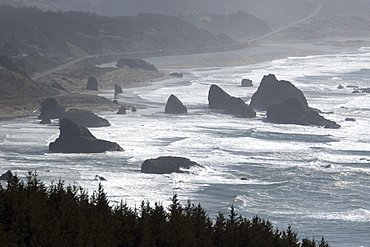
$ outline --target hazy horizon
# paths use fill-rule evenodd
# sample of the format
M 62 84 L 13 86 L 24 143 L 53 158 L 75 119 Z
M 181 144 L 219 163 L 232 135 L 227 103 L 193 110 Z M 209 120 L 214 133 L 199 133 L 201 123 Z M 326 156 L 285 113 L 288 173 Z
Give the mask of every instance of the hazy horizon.
M 256 16 L 264 20 L 272 23 L 277 22 L 285 22 L 303 17 L 313 11 L 319 4 L 323 7 L 321 13 L 326 14 L 346 14 L 367 13 L 370 8 L 370 1 L 364 0 L 230 0 L 226 2 L 221 0 L 179 0 L 175 1 L 171 0 L 108 0 L 104 1 L 94 0 L 60 0 L 56 1 L 46 0 L 0 0 L 0 5 L 7 4 L 17 6 L 34 6 L 43 10 L 64 11 L 73 10 L 87 12 L 94 12 L 101 15 L 113 16 L 128 15 L 136 15 L 140 13 L 155 13 L 166 14 L 176 16 L 180 14 L 188 14 L 202 12 L 221 14 L 229 14 L 243 11 Z

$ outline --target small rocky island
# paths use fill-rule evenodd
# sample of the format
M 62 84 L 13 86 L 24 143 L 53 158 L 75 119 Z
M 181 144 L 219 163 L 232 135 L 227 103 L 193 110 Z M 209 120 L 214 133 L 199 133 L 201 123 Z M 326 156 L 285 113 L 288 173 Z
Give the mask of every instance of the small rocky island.
M 60 134 L 58 138 L 53 142 L 49 144 L 49 151 L 53 152 L 66 153 L 100 153 L 108 151 L 124 151 L 117 143 L 99 139 L 92 135 L 90 131 L 85 127 L 67 118 L 63 118 L 60 122 Z
M 141 167 L 141 172 L 143 173 L 162 174 L 166 174 L 175 172 L 177 173 L 181 173 L 184 172 L 180 169 L 189 169 L 192 167 L 196 166 L 201 167 L 198 163 L 194 162 L 187 158 L 182 157 L 166 156 L 162 156 L 155 159 L 149 159 L 145 160 Z

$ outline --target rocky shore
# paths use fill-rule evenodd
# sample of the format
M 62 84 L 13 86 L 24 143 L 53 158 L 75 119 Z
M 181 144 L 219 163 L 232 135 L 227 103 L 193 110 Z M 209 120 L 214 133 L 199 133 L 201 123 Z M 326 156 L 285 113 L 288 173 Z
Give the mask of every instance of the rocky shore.
M 188 61 L 171 62 L 159 64 L 154 64 L 159 71 L 150 71 L 143 69 L 133 69 L 126 66 L 122 68 L 104 68 L 104 69 L 93 67 L 92 64 L 80 66 L 76 65 L 68 69 L 46 76 L 38 81 L 51 85 L 57 83 L 65 90 L 59 90 L 59 95 L 55 96 L 62 102 L 66 108 L 78 108 L 95 111 L 102 111 L 109 110 L 116 111 L 121 107 L 115 103 L 102 104 L 97 95 L 101 93 L 101 90 L 113 90 L 116 83 L 122 88 L 139 87 L 146 86 L 152 83 L 170 78 L 169 74 L 174 71 L 184 69 L 214 67 L 220 67 L 239 66 L 259 63 L 287 57 L 317 55 L 330 52 L 329 50 L 325 51 L 312 48 L 303 48 L 303 46 L 289 47 L 289 43 L 281 43 L 272 45 L 254 45 L 249 48 L 258 52 L 247 55 L 235 55 L 229 52 L 220 52 L 215 56 L 211 58 L 197 54 L 195 59 Z M 32 116 L 36 116 L 40 114 L 40 103 L 46 98 L 36 98 L 34 99 L 8 100 L 0 100 L 0 120 L 7 120 L 20 117 Z M 86 90 L 86 86 L 88 75 L 92 75 L 96 77 L 99 83 L 98 91 Z M 126 105 L 131 108 L 130 102 L 121 102 L 121 105 Z M 341 43 L 344 48 L 349 44 L 344 41 Z M 338 41 L 336 41 L 334 46 L 338 47 Z

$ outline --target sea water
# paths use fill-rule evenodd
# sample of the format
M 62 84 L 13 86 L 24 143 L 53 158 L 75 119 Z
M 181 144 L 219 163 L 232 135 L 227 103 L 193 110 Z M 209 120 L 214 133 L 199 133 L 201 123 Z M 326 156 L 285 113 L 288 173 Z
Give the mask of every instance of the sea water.
M 184 204 L 188 199 L 203 206 L 212 219 L 220 212 L 227 215 L 231 206 L 235 207 L 237 213 L 248 218 L 257 216 L 270 221 L 280 230 L 286 230 L 289 225 L 298 233 L 299 237 L 319 240 L 323 236 L 331 246 L 370 246 L 370 94 L 352 93 L 354 85 L 360 88 L 370 87 L 370 49 L 364 48 L 334 54 L 303 57 L 293 57 L 245 66 L 176 70 L 186 76 L 155 83 L 151 86 L 126 89 L 117 101 L 145 104 L 147 108 L 121 115 L 111 112 L 100 112 L 99 115 L 109 120 L 111 127 L 89 128 L 96 137 L 119 143 L 126 150 L 122 152 L 108 152 L 100 154 L 61 154 L 48 152 L 48 144 L 59 136 L 57 121 L 53 121 L 51 125 L 40 125 L 38 118 L 32 117 L 0 122 L 0 167 L 3 172 L 10 170 L 24 179 L 29 171 L 37 171 L 39 179 L 48 184 L 62 180 L 67 184 L 79 184 L 91 193 L 97 189 L 99 181 L 94 181 L 95 175 L 103 176 L 107 181 L 101 181 L 112 205 L 122 200 L 132 207 L 139 206 L 142 201 L 159 202 L 166 206 L 170 203 L 170 199 L 175 193 Z M 310 106 L 321 110 L 324 117 L 340 124 L 341 129 L 326 129 L 321 127 L 275 124 L 266 121 L 266 112 L 257 112 L 257 117 L 250 119 L 241 118 L 208 109 L 208 90 L 212 84 L 217 84 L 232 96 L 240 97 L 249 103 L 263 76 L 272 73 L 279 79 L 290 81 L 304 93 Z M 140 167 L 144 160 L 165 155 L 186 157 L 201 164 L 204 168 L 194 168 L 184 172 L 162 175 L 140 173 Z M 163 113 L 166 102 L 171 93 L 176 95 L 188 109 L 188 114 L 176 115 Z M 250 88 L 240 87 L 242 78 L 253 79 L 254 86 Z M 166 59 L 181 59 L 178 57 L 152 59 L 151 63 L 164 63 Z M 107 91 L 102 95 L 113 98 L 113 92 Z M 338 85 L 343 85 L 344 89 L 338 89 Z M 354 118 L 355 122 L 344 119 Z

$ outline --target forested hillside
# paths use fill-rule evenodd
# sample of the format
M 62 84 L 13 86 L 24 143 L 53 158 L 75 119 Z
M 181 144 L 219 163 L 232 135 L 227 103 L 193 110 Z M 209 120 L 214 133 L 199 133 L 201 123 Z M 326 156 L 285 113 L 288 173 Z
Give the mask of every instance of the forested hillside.
M 38 69 L 46 69 L 56 63 L 60 63 L 70 59 L 84 56 L 105 53 L 141 51 L 188 49 L 201 49 L 206 47 L 232 44 L 236 42 L 226 36 L 213 33 L 200 29 L 178 18 L 160 14 L 142 14 L 132 17 L 106 17 L 95 14 L 71 11 L 65 12 L 44 12 L 35 8 L 16 8 L 4 5 L 0 7 L 0 53 L 7 55 L 11 55 L 17 65 L 21 68 L 32 74 Z
M 30 173 L 25 183 L 15 176 L 9 178 L 6 189 L 0 186 L 0 235 L 2 246 L 153 246 L 170 247 L 223 246 L 305 247 L 329 247 L 328 243 L 323 239 L 318 242 L 314 240 L 304 239 L 300 240 L 297 235 L 290 227 L 285 231 L 280 231 L 274 228 L 270 222 L 256 217 L 250 220 L 238 215 L 232 207 L 228 216 L 220 213 L 214 223 L 201 206 L 193 204 L 189 201 L 185 206 L 181 204 L 175 194 L 170 205 L 166 208 L 157 202 L 152 207 L 149 202 L 142 202 L 141 206 L 133 209 L 122 203 L 114 207 L 110 206 L 107 196 L 100 185 L 90 198 L 84 189 L 77 186 L 65 186 L 62 181 L 48 187 L 43 183 L 39 181 L 34 173 Z

